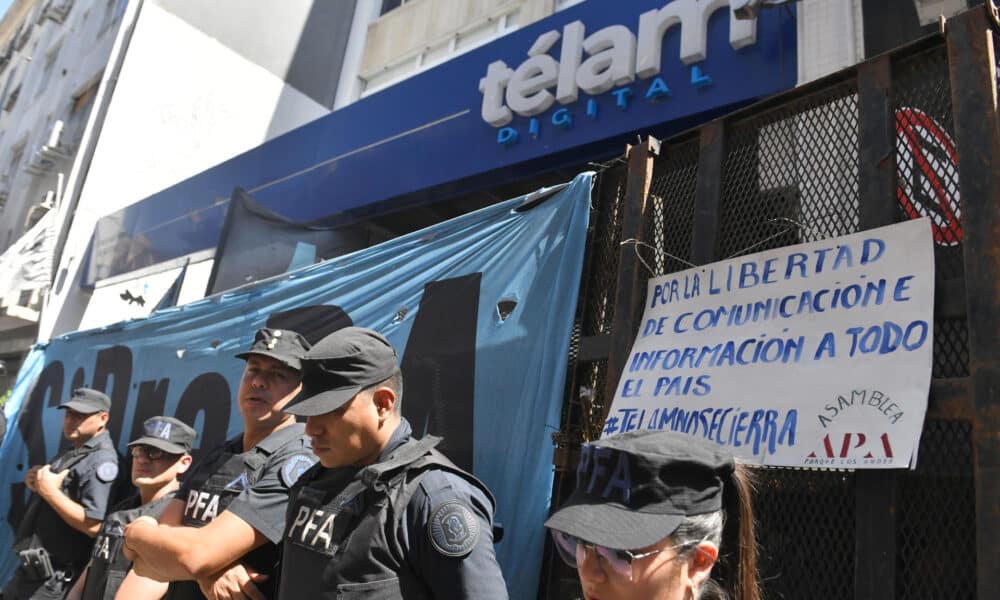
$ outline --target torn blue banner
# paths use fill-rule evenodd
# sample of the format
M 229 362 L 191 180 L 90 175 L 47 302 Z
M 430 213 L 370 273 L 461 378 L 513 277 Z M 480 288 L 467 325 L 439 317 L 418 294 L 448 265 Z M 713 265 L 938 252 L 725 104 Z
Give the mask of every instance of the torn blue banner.
M 513 598 L 536 596 L 552 479 L 552 432 L 558 428 L 572 325 L 575 313 L 589 214 L 592 173 L 584 173 L 564 187 L 511 200 L 396 239 L 252 286 L 157 312 L 147 318 L 65 335 L 35 349 L 26 361 L 6 408 L 11 425 L 0 449 L 0 477 L 7 494 L 0 495 L 0 510 L 8 518 L 0 527 L 0 547 L 8 548 L 28 497 L 22 481 L 28 466 L 48 462 L 60 446 L 61 414 L 56 408 L 78 385 L 105 390 L 114 402 L 108 429 L 119 448 L 140 434 L 144 419 L 157 414 L 173 415 L 199 429 L 198 450 L 208 448 L 239 431 L 241 422 L 233 399 L 244 364 L 232 356 L 248 347 L 256 329 L 265 325 L 297 330 L 314 341 L 333 330 L 352 323 L 373 328 L 387 336 L 399 350 L 405 381 L 403 412 L 419 436 L 431 433 L 445 437 L 444 452 L 460 465 L 470 469 L 494 491 L 498 505 L 496 516 L 506 531 L 496 550 Z M 6 581 L 15 567 L 15 554 L 0 552 L 0 581 Z

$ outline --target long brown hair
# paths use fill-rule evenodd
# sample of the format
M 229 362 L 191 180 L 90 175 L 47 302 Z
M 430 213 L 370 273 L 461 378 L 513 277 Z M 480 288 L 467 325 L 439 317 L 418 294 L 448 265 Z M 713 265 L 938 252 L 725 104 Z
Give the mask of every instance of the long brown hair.
M 755 490 L 755 481 L 754 472 L 738 461 L 728 481 L 724 482 L 723 495 L 723 509 L 725 517 L 719 560 L 712 574 L 718 572 L 718 582 L 730 600 L 760 600 L 759 580 L 757 562 L 757 548 L 753 510 L 753 497 Z

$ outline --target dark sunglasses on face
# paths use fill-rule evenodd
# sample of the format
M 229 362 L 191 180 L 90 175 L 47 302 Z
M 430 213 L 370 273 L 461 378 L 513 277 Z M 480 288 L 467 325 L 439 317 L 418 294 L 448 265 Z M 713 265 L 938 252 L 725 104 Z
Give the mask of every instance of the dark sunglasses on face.
M 579 562 L 583 560 L 584 554 L 588 549 L 592 550 L 598 561 L 608 570 L 628 581 L 633 581 L 633 562 L 662 552 L 669 549 L 679 550 L 686 545 L 670 546 L 643 553 L 637 553 L 627 550 L 614 549 L 584 541 L 574 536 L 555 530 L 550 530 L 552 534 L 556 547 L 561 557 L 567 565 L 573 568 L 578 568 Z
M 130 454 L 134 458 L 138 458 L 142 457 L 150 461 L 155 461 L 163 459 L 176 459 L 179 455 L 169 453 L 161 449 L 150 446 L 142 445 L 131 446 Z

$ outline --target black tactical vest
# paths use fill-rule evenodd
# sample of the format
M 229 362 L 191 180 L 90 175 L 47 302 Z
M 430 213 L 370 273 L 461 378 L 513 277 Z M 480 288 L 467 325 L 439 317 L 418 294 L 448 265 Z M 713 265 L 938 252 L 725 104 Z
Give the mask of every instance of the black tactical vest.
M 125 526 L 141 516 L 159 517 L 166 506 L 174 497 L 175 493 L 171 492 L 163 497 L 148 504 L 112 513 L 107 516 L 95 540 L 82 598 L 84 600 L 113 600 L 116 593 L 132 564 L 124 555 L 122 551 L 124 539 L 123 534 Z M 141 501 L 136 497 L 135 502 Z
M 210 454 L 189 480 L 186 498 L 177 497 L 185 503 L 182 525 L 194 527 L 202 527 L 221 514 L 242 491 L 254 485 L 262 475 L 270 456 L 291 440 L 302 435 L 302 425 L 286 427 L 273 433 L 251 449 L 242 453 L 238 452 L 242 447 L 242 435 L 228 441 Z M 269 582 L 257 585 L 268 597 L 273 593 L 277 555 L 277 549 L 273 544 L 265 543 L 239 560 L 258 572 L 271 575 Z M 164 600 L 199 600 L 204 598 L 196 581 L 177 581 L 170 584 Z
M 36 494 L 32 494 L 18 533 L 14 550 L 40 546 L 46 548 L 55 569 L 68 569 L 78 574 L 85 564 L 93 543 L 92 538 L 68 525 L 48 503 Z M 109 436 L 102 432 L 102 438 L 97 439 L 96 443 L 83 445 L 79 448 L 72 449 L 55 458 L 51 464 L 51 470 L 58 473 L 74 467 L 96 452 L 109 449 L 114 451 L 114 447 Z M 79 481 L 76 473 L 71 472 L 62 483 L 61 490 L 75 502 L 80 502 L 80 488 L 83 482 Z
M 462 470 L 434 449 L 441 438 L 427 436 L 419 440 L 411 439 L 400 446 L 385 460 L 352 473 L 347 469 L 342 476 L 316 468 L 305 473 L 293 489 L 282 549 L 282 569 L 278 599 L 320 599 L 369 598 L 377 600 L 400 599 L 414 600 L 428 597 L 428 592 L 420 576 L 409 568 L 403 546 L 397 535 L 399 522 L 424 473 L 432 467 L 457 474 L 482 490 L 491 503 L 495 504 L 492 494 L 478 479 Z

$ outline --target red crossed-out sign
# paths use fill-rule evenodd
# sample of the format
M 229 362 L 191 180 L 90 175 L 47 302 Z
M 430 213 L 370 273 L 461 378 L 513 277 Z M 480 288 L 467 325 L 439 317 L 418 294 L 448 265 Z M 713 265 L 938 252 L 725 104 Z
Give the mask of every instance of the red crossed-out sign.
M 912 219 L 927 217 L 931 218 L 935 243 L 944 246 L 955 246 L 961 241 L 963 234 L 961 220 L 960 194 L 957 187 L 958 161 L 955 145 L 947 131 L 931 117 L 919 109 L 905 107 L 897 110 L 895 116 L 898 184 L 897 198 L 905 213 Z M 948 189 L 949 178 L 953 181 L 952 189 Z

